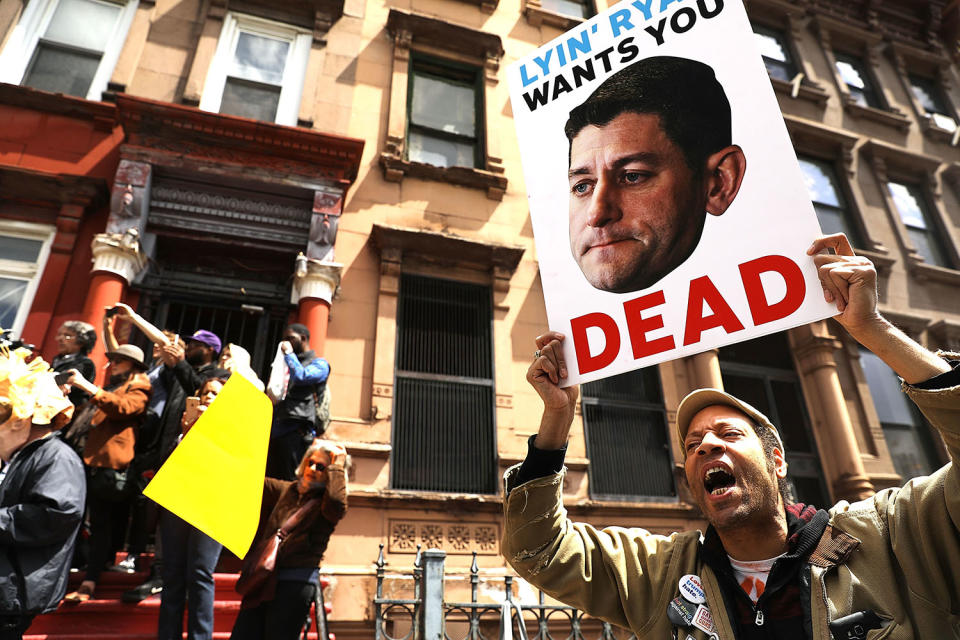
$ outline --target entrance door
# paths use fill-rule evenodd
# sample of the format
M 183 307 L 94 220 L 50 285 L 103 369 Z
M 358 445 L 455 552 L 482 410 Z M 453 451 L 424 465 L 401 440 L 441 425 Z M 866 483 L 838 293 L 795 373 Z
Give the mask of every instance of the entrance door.
M 236 343 L 251 353 L 251 366 L 265 382 L 268 377 L 270 365 L 287 322 L 287 309 L 282 307 L 266 307 L 227 300 L 198 302 L 161 296 L 150 296 L 141 306 L 143 315 L 158 327 L 170 330 L 185 338 L 198 329 L 208 329 L 220 337 L 223 344 Z

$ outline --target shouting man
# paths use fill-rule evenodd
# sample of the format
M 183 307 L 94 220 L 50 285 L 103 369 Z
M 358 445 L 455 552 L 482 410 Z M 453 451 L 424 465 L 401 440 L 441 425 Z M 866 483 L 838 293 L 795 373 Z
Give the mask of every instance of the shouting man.
M 838 638 L 943 638 L 960 628 L 960 585 L 956 579 L 960 556 L 960 477 L 951 462 L 928 478 L 918 478 L 853 505 L 841 502 L 828 511 L 787 503 L 779 489 L 786 475 L 785 451 L 775 425 L 755 408 L 721 391 L 702 389 L 687 395 L 676 411 L 687 484 L 709 525 L 705 533 L 690 531 L 661 536 L 639 529 L 603 528 L 568 521 L 562 501 L 563 455 L 578 393 L 576 387 L 561 388 L 558 384 L 568 371 L 560 349 L 563 336 L 552 332 L 538 339 L 539 354 L 526 376 L 545 404 L 539 433 L 531 438 L 525 462 L 507 472 L 506 524 L 502 552 L 519 574 L 557 599 L 631 631 L 641 638 L 695 638 L 804 640 Z M 867 259 L 854 256 L 847 239 L 840 234 L 817 239 L 812 246 L 826 300 L 837 305 L 837 321 L 861 344 L 875 353 L 902 377 L 906 392 L 942 435 L 953 460 L 960 454 L 960 372 L 954 360 L 927 351 L 885 320 L 877 310 L 876 271 Z

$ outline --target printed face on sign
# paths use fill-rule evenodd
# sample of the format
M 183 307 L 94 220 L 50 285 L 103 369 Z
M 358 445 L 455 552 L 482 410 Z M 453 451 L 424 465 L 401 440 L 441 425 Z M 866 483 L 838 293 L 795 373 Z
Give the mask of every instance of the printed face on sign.
M 661 55 L 636 62 L 610 77 L 582 104 L 572 110 L 564 130 L 570 142 L 569 184 L 570 188 L 570 249 L 586 279 L 597 289 L 619 293 L 642 290 L 652 286 L 690 257 L 700 240 L 707 212 L 721 216 L 735 199 L 747 164 L 741 148 L 731 144 L 729 103 L 711 68 L 700 62 Z

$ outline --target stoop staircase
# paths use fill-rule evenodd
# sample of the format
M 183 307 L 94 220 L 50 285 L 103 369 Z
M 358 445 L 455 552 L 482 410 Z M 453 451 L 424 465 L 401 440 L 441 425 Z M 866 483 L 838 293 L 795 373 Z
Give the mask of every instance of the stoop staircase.
M 103 571 L 94 599 L 78 604 L 61 603 L 57 611 L 37 617 L 24 636 L 24 640 L 146 640 L 155 638 L 160 600 L 159 594 L 136 604 L 121 602 L 121 593 L 140 584 L 148 578 L 148 572 L 129 574 Z M 233 589 L 239 573 L 215 573 L 214 640 L 228 640 L 240 607 L 240 595 Z M 71 574 L 68 593 L 79 587 L 83 572 Z M 308 639 L 319 640 L 312 624 Z M 328 582 L 321 576 L 321 586 L 325 588 Z M 331 607 L 327 603 L 324 607 L 328 613 Z M 331 633 L 330 640 L 336 640 Z

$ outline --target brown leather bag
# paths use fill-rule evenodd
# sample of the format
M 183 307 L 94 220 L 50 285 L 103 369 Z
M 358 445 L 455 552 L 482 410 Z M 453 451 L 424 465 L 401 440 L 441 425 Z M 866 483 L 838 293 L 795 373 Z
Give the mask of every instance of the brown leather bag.
M 282 542 L 299 524 L 312 509 L 320 507 L 321 498 L 314 498 L 303 505 L 284 521 L 283 525 L 275 533 L 260 540 L 245 556 L 241 572 L 234 589 L 243 596 L 242 609 L 254 607 L 273 598 L 276 584 L 276 561 L 279 548 Z

